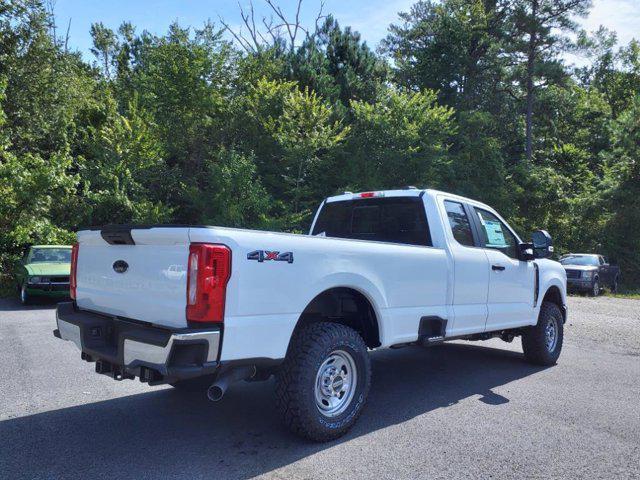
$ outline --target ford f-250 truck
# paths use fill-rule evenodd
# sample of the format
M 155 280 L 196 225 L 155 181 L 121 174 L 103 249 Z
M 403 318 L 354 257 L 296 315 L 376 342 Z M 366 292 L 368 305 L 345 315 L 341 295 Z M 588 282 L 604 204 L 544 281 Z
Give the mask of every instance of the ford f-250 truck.
M 561 351 L 566 317 L 566 276 L 561 264 L 548 259 L 553 249 L 549 235 L 543 231 L 534 232 L 533 243 L 525 243 L 493 208 L 478 202 L 444 192 L 412 189 L 351 193 L 327 198 L 318 209 L 308 235 L 200 226 L 108 226 L 79 232 L 72 252 L 71 295 L 74 301 L 58 305 L 56 337 L 75 342 L 85 361 L 94 362 L 96 371 L 120 380 L 137 378 L 152 385 L 167 383 L 183 389 L 202 388 L 212 400 L 219 400 L 230 383 L 239 380 L 263 380 L 275 373 L 277 404 L 285 424 L 294 432 L 319 442 L 339 437 L 353 425 L 365 405 L 372 376 L 368 350 L 414 344 L 429 345 L 455 339 L 481 340 L 498 337 L 508 342 L 521 335 L 525 360 L 542 365 L 554 365 Z

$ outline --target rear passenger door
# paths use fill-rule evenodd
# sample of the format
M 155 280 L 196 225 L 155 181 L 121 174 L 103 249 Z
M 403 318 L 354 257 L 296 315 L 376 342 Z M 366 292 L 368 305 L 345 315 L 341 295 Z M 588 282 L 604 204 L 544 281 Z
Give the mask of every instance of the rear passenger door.
M 486 331 L 492 331 L 530 324 L 533 316 L 535 266 L 532 261 L 519 260 L 519 240 L 507 225 L 495 214 L 487 210 L 473 206 L 473 220 L 480 238 L 480 244 L 488 259 L 488 273 L 489 277 L 488 294 L 488 315 L 486 325 Z
M 484 330 L 488 311 L 487 307 L 489 276 L 489 262 L 483 249 L 477 247 L 477 235 L 473 228 L 469 208 L 459 201 L 449 200 L 444 200 L 444 205 L 449 224 L 449 243 L 454 265 L 453 286 L 453 306 L 454 317 L 452 327 L 447 329 L 447 334 L 451 336 L 482 332 Z

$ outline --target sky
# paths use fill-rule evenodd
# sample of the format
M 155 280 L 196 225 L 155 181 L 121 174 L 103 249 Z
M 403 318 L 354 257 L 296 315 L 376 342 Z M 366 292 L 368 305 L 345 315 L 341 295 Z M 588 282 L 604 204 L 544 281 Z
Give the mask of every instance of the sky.
M 238 3 L 246 7 L 250 4 L 247 0 L 143 0 L 54 0 L 58 32 L 65 32 L 70 21 L 69 48 L 81 50 L 86 60 L 92 60 L 90 29 L 92 23 L 100 21 L 114 30 L 124 21 L 130 21 L 140 34 L 144 29 L 156 35 L 166 32 L 168 25 L 176 20 L 183 26 L 199 27 L 208 19 L 219 25 L 220 16 L 230 25 L 237 28 L 241 25 Z M 342 27 L 349 26 L 360 33 L 369 46 L 375 48 L 386 34 L 388 25 L 398 21 L 397 12 L 408 10 L 415 0 L 325 0 L 324 12 L 333 14 Z M 593 0 L 593 7 L 589 16 L 578 20 L 586 30 L 593 31 L 602 25 L 617 32 L 620 45 L 626 44 L 634 37 L 640 39 L 640 0 Z M 320 0 L 305 0 L 302 5 L 301 18 L 303 24 L 312 25 L 318 13 Z M 275 0 L 292 19 L 295 12 L 296 0 Z M 254 0 L 257 21 L 270 12 L 264 0 Z

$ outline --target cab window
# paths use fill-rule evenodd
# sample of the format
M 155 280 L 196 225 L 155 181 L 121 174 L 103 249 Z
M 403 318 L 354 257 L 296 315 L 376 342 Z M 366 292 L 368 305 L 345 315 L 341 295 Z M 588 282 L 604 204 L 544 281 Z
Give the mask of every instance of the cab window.
M 311 235 L 341 238 L 366 240 L 424 246 L 432 246 L 431 236 L 422 199 L 418 197 L 391 197 L 387 198 L 373 198 L 331 202 L 324 205 L 321 210 Z
M 497 216 L 490 212 L 479 208 L 473 207 L 478 219 L 480 226 L 481 243 L 483 247 L 499 250 L 511 258 L 517 258 L 517 246 L 518 242 L 516 238 L 508 228 Z
M 455 240 L 460 244 L 466 246 L 475 246 L 471 226 L 468 217 L 462 204 L 457 202 L 446 200 L 444 204 L 451 230 Z

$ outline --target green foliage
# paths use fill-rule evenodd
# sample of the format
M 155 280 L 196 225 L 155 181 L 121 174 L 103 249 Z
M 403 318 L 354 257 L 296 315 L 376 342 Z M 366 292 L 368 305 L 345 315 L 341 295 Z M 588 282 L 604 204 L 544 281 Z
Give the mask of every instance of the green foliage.
M 628 109 L 621 114 L 611 127 L 613 148 L 604 154 L 606 172 L 603 202 L 608 213 L 603 236 L 603 246 L 610 255 L 621 263 L 623 273 L 636 286 L 640 281 L 640 199 L 640 95 L 636 95 Z
M 447 142 L 455 130 L 452 120 L 453 113 L 451 109 L 436 104 L 436 95 L 433 91 L 415 92 L 403 92 L 389 89 L 374 103 L 359 101 L 351 102 L 354 117 L 352 133 L 344 153 L 344 168 L 351 172 L 349 184 L 356 189 L 372 189 L 393 188 L 414 184 L 435 187 L 441 186 L 448 172 L 449 160 L 447 153 Z
M 86 196 L 88 223 L 94 225 L 109 223 L 160 223 L 170 221 L 173 213 L 172 208 L 163 204 L 156 196 L 153 187 L 161 182 L 166 171 L 159 140 L 154 134 L 147 114 L 140 111 L 135 100 L 127 106 L 129 116 L 125 117 L 116 112 L 114 103 L 108 104 L 107 119 L 97 128 L 90 128 L 91 143 L 89 148 L 92 161 L 83 161 L 80 166 L 80 176 L 83 180 Z
M 312 174 L 320 165 L 325 163 L 342 143 L 349 131 L 349 127 L 343 126 L 339 120 L 334 120 L 333 108 L 307 87 L 300 90 L 295 82 L 272 81 L 261 79 L 245 99 L 250 118 L 254 123 L 254 136 L 262 141 L 257 145 L 265 154 L 262 165 L 262 172 L 274 194 L 278 194 L 287 212 L 291 213 L 296 217 L 303 212 L 303 219 L 309 216 L 311 212 L 307 211 L 311 203 L 317 202 L 313 195 L 314 181 L 318 177 Z M 293 219 L 289 222 L 293 226 L 302 227 Z
M 0 6 L 0 268 L 6 272 L 25 246 L 31 243 L 71 242 L 78 227 L 111 223 L 197 223 L 304 232 L 321 198 L 343 191 L 412 186 L 438 188 L 475 198 L 495 206 L 526 239 L 530 230 L 543 227 L 553 234 L 558 252 L 582 250 L 606 254 L 621 264 L 623 280 L 640 283 L 640 133 L 640 43 L 617 47 L 615 33 L 602 29 L 591 35 L 581 31 L 573 44 L 565 34 L 575 31 L 575 16 L 586 13 L 588 0 L 461 0 L 419 1 L 391 27 L 379 54 L 369 48 L 357 32 L 341 27 L 331 15 L 296 44 L 275 37 L 272 43 L 258 39 L 259 48 L 241 51 L 210 22 L 195 30 L 172 24 L 164 35 L 140 33 L 128 22 L 113 31 L 98 21 L 91 28 L 95 61 L 89 64 L 55 37 L 53 23 L 41 0 L 6 0 Z M 589 59 L 588 65 L 572 71 L 562 61 L 567 51 L 580 53 Z
M 411 88 L 436 90 L 441 101 L 457 109 L 490 104 L 496 92 L 492 89 L 499 80 L 500 69 L 504 67 L 499 57 L 505 26 L 498 23 L 504 13 L 500 2 L 488 2 L 481 0 L 452 0 L 444 2 L 417 1 L 408 12 L 399 13 L 402 24 L 389 26 L 390 33 L 382 44 L 384 50 L 390 55 L 397 67 L 395 74 L 399 83 Z M 490 105 L 493 110 L 498 105 Z
M 384 83 L 389 77 L 390 71 L 385 61 L 375 55 L 361 39 L 359 34 L 348 27 L 342 30 L 335 19 L 329 15 L 313 37 L 307 38 L 296 52 L 291 55 L 289 60 L 292 78 L 296 80 L 302 85 L 310 88 L 342 110 L 349 107 L 349 102 L 359 100 L 373 102 L 384 87 Z
M 17 258 L 25 245 L 36 243 L 65 243 L 74 238 L 69 232 L 55 225 L 49 213 L 59 198 L 64 198 L 73 193 L 76 182 L 73 176 L 66 174 L 71 162 L 70 156 L 56 154 L 46 160 L 37 154 L 26 154 L 19 156 L 3 151 L 0 157 L 0 196 L 3 200 L 0 204 L 0 252 L 8 256 L 2 260 Z
M 270 221 L 266 214 L 269 208 L 269 199 L 258 177 L 254 158 L 233 150 L 227 150 L 222 148 L 213 159 L 207 160 L 205 168 L 206 181 L 200 189 L 190 187 L 195 207 L 200 213 L 201 223 L 208 224 L 247 228 L 267 228 L 271 227 Z

